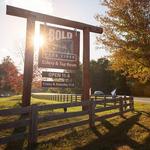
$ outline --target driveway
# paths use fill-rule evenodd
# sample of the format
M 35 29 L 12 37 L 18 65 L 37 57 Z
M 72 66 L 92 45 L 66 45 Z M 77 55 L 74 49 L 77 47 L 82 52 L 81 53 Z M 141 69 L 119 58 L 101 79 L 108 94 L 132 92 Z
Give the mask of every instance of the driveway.
M 146 98 L 142 97 L 134 97 L 134 100 L 137 101 L 141 102 L 150 103 L 150 97 L 144 97 Z

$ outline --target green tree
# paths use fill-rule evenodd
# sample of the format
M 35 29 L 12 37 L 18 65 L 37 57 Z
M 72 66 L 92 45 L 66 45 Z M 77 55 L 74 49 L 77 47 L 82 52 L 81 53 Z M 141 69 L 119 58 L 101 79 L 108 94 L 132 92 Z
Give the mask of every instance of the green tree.
M 109 61 L 107 59 L 103 58 L 102 58 L 97 61 L 92 60 L 90 63 L 90 74 L 91 72 L 90 76 L 91 78 L 92 94 L 95 90 L 101 90 L 106 93 L 108 94 L 110 91 L 111 88 L 112 90 L 112 86 L 110 80 L 111 82 L 111 74 L 109 73 L 110 71 L 108 69 L 108 65 Z
M 110 69 L 111 64 L 109 60 L 105 58 L 101 58 L 96 61 L 92 60 L 90 63 L 90 73 L 91 79 L 92 93 L 97 90 L 101 90 L 102 91 L 106 94 L 110 94 L 110 93 L 113 89 L 117 88 L 117 94 L 130 94 L 129 89 L 127 83 L 126 77 L 122 75 L 121 74 L 120 72 L 116 72 Z
M 99 21 L 101 26 L 104 28 L 104 32 L 102 37 L 98 37 L 97 39 L 99 43 L 102 43 L 105 47 L 107 49 L 111 52 L 111 56 L 112 68 L 115 70 L 120 71 L 129 77 L 131 77 L 137 79 L 141 82 L 145 82 L 150 81 L 150 1 L 148 0 L 123 0 L 125 1 L 119 0 L 104 0 L 103 5 L 107 8 L 107 12 L 104 16 L 98 15 L 96 17 L 97 21 Z

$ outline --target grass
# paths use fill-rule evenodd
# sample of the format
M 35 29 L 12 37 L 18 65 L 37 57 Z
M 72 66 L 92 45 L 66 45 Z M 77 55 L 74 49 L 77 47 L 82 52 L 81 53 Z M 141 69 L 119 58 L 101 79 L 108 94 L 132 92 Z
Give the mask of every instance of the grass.
M 78 150 L 150 150 L 150 104 L 147 103 L 135 102 L 135 112 L 126 113 L 123 117 L 118 116 L 110 119 L 104 120 L 100 122 L 96 122 L 96 126 L 94 129 L 90 129 L 88 125 L 86 125 L 79 127 L 69 129 L 39 137 L 38 139 L 38 143 L 35 148 L 37 150 L 73 150 L 71 149 Z M 20 107 L 21 96 L 15 96 L 7 98 L 0 98 L 0 109 L 16 107 Z M 70 119 L 60 120 L 53 122 L 42 123 L 39 127 L 54 126 L 66 122 L 70 122 L 85 119 L 86 116 Z M 0 149 L 12 150 L 14 149 L 18 150 L 21 149 L 25 149 L 27 141 L 25 141 L 16 143 L 5 145 L 0 146 Z M 43 104 L 49 104 L 56 103 L 49 100 L 32 98 L 32 103 Z M 17 115 L 13 118 L 7 118 L 3 119 L 1 118 L 0 122 L 6 122 L 6 120 L 17 119 Z M 13 132 L 8 130 L 0 134 L 2 137 L 2 134 L 9 134 Z M 78 108 L 71 109 L 68 111 L 79 111 L 80 107 L 76 107 Z M 64 110 L 59 110 L 60 113 Z

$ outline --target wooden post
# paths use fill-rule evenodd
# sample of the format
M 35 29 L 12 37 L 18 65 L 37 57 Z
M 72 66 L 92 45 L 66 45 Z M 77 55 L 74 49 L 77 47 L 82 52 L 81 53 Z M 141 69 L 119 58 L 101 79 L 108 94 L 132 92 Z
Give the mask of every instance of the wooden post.
M 62 102 L 62 95 L 60 95 L 60 102 Z
M 106 107 L 106 94 L 104 97 L 104 107 Z
M 64 93 L 62 96 L 63 96 L 63 101 L 66 102 Z
M 130 96 L 130 108 L 133 112 L 134 110 L 134 100 L 133 96 Z
M 90 104 L 89 102 L 89 125 L 92 129 L 95 125 L 95 100 L 94 102 L 92 98 L 90 102 L 89 100 Z
M 75 102 L 77 102 L 77 93 L 75 96 Z
M 38 119 L 38 114 L 37 105 L 31 105 L 31 110 L 29 116 L 30 114 L 30 118 L 29 133 L 29 137 L 28 144 L 29 142 L 29 147 L 31 150 L 36 143 L 37 141 L 37 133 Z
M 35 19 L 32 17 L 28 18 L 27 17 L 26 38 L 26 43 L 25 54 L 24 67 L 23 84 L 23 93 L 22 102 L 22 106 L 28 106 L 30 105 L 31 97 L 31 92 L 32 80 L 33 68 L 33 64 L 34 48 L 34 40 L 35 24 Z
M 95 102 L 97 100 L 97 96 L 95 96 Z
M 82 83 L 83 91 L 82 96 L 82 100 L 89 100 L 90 84 L 90 76 L 89 72 L 90 58 L 90 37 L 89 39 L 90 33 L 88 28 L 85 28 L 83 31 L 83 72 Z M 84 110 L 87 110 L 88 108 L 88 106 L 82 106 L 83 111 Z
M 120 108 L 119 106 L 120 115 L 124 114 L 123 113 L 123 98 L 121 97 L 119 98 L 119 102 Z
M 62 94 L 60 96 L 62 102 L 64 102 Z
M 127 99 L 125 94 L 124 99 L 124 103 L 122 104 L 125 104 L 124 110 L 125 109 L 126 111 L 127 107 L 126 105 L 127 105 Z
M 73 95 L 71 93 L 71 102 L 72 104 L 72 99 Z

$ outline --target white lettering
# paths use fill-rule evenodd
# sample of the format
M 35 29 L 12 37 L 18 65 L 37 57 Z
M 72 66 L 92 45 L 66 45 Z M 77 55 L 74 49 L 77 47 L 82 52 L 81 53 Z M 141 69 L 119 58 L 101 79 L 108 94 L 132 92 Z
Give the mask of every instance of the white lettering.
M 49 29 L 48 36 L 49 41 L 59 40 L 64 39 L 72 39 L 73 37 L 73 36 L 72 32 L 68 32 L 61 30 L 55 29 L 57 30 L 53 29 Z
M 67 32 L 67 39 L 72 39 L 72 33 L 71 32 Z
M 61 38 L 61 31 L 60 30 L 56 30 L 55 34 L 55 38 L 56 40 L 60 40 Z
M 62 33 L 62 39 L 67 39 L 67 36 L 65 36 L 65 32 L 63 30 Z

